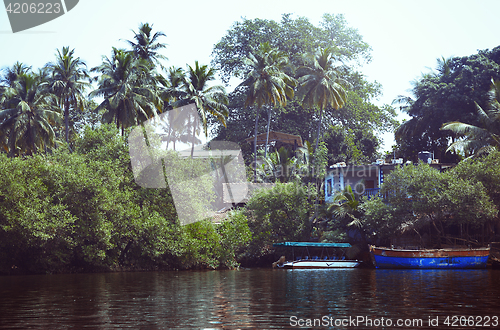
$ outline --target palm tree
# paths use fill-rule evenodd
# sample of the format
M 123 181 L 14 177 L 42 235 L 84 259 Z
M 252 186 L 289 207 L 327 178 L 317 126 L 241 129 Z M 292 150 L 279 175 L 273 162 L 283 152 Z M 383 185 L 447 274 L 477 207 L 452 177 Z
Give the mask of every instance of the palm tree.
M 16 81 L 21 74 L 30 72 L 31 68 L 20 62 L 16 62 L 11 68 L 7 68 L 3 70 L 4 72 L 3 76 L 0 79 L 0 83 L 4 85 L 4 87 L 13 87 L 14 82 Z
M 159 75 L 158 74 L 157 81 L 158 79 L 160 97 L 161 97 L 164 103 L 164 110 L 166 111 L 172 109 L 177 102 L 181 99 L 186 96 L 186 92 L 183 89 L 183 85 L 186 79 L 184 70 L 179 67 L 171 66 L 167 71 L 167 76 Z
M 162 115 L 162 121 L 160 122 L 160 126 L 163 132 L 159 133 L 161 140 L 167 142 L 166 149 L 168 150 L 171 141 L 173 144 L 173 150 L 176 151 L 175 144 L 177 142 L 188 143 L 192 141 L 190 126 L 190 122 L 193 120 L 188 115 L 179 109 L 174 109 L 168 111 Z M 200 144 L 201 140 L 195 138 L 195 143 Z
M 122 135 L 124 135 L 124 129 L 141 123 L 156 115 L 162 111 L 163 102 L 158 95 L 158 91 L 156 85 L 156 79 L 152 76 L 148 62 L 142 59 L 135 59 L 131 53 L 119 49 L 113 48 L 112 58 L 106 57 L 101 65 L 92 69 L 91 71 L 100 73 L 98 89 L 90 93 L 90 96 L 100 96 L 104 97 L 104 101 L 96 108 L 96 111 L 105 109 L 103 116 L 103 121 L 108 123 L 115 122 L 117 127 L 121 129 Z
M 184 70 L 179 67 L 171 66 L 167 71 L 167 76 L 158 75 L 159 93 L 163 103 L 163 110 L 164 114 L 160 123 L 161 127 L 165 133 L 160 133 L 162 140 L 167 142 L 166 146 L 167 150 L 171 141 L 174 143 L 174 151 L 175 149 L 175 141 L 188 142 L 187 135 L 187 116 L 183 114 L 180 110 L 174 108 L 180 99 L 186 95 L 186 92 L 181 89 L 185 80 Z
M 287 57 L 281 52 L 272 48 L 267 41 L 266 43 L 261 43 L 258 49 L 249 54 L 247 58 L 244 59 L 244 63 L 251 69 L 245 80 L 240 85 L 248 88 L 248 93 L 245 102 L 245 106 L 257 105 L 254 134 L 254 146 L 255 164 L 257 164 L 257 144 L 258 122 L 260 111 L 264 105 L 273 106 L 285 106 L 287 101 L 287 97 L 293 98 L 296 81 L 284 72 L 284 68 L 288 63 Z M 254 168 L 254 181 L 256 178 L 256 168 Z M 267 150 L 268 134 L 266 140 L 266 156 Z
M 306 58 L 306 65 L 299 68 L 297 74 L 300 87 L 300 92 L 303 105 L 310 108 L 319 108 L 319 121 L 316 139 L 315 150 L 317 150 L 318 146 L 324 110 L 329 106 L 336 110 L 342 107 L 346 101 L 346 92 L 344 87 L 348 85 L 347 81 L 340 78 L 337 73 L 337 69 L 334 64 L 333 48 L 329 47 L 323 49 L 319 49 L 313 54 L 309 54 Z
M 360 219 L 361 213 L 358 208 L 361 202 L 360 199 L 360 194 L 355 193 L 352 189 L 351 186 L 347 186 L 344 190 L 339 191 L 334 195 L 333 202 L 328 208 L 328 212 L 332 214 L 336 218 L 342 222 L 348 221 L 346 225 L 347 227 L 354 226 L 361 228 L 362 226 Z
M 437 59 L 437 65 L 436 70 L 438 73 L 438 75 L 447 76 L 451 74 L 452 72 L 452 58 L 446 58 L 442 56 L 442 57 Z
M 153 64 L 159 64 L 159 59 L 166 60 L 167 58 L 159 53 L 158 50 L 166 48 L 165 44 L 158 42 L 159 37 L 167 37 L 163 32 L 157 32 L 152 35 L 151 33 L 153 25 L 151 25 L 148 23 L 141 23 L 139 26 L 139 31 L 134 33 L 135 42 L 128 40 L 127 42 L 129 43 L 133 50 L 134 55 L 136 58 L 140 58 L 149 62 Z
M 302 151 L 297 150 L 296 155 L 289 149 L 284 147 L 280 147 L 279 149 L 272 152 L 263 157 L 264 165 L 263 170 L 269 170 L 262 173 L 263 176 L 267 176 L 270 174 L 274 176 L 274 180 L 284 183 L 298 178 L 298 167 L 303 165 L 303 158 L 299 159 L 303 156 Z
M 202 121 L 203 129 L 206 137 L 208 136 L 207 119 L 209 115 L 213 117 L 225 126 L 228 113 L 228 107 L 227 109 L 228 100 L 224 86 L 219 85 L 209 86 L 209 82 L 215 79 L 215 69 L 210 68 L 206 65 L 200 65 L 196 60 L 194 68 L 188 65 L 187 75 L 184 80 L 183 85 L 184 97 L 179 101 L 175 105 L 195 104 Z M 193 129 L 192 150 L 191 154 L 193 157 L 195 139 L 196 135 L 196 130 L 199 125 L 198 118 L 193 118 L 192 125 Z
M 70 109 L 80 109 L 82 112 L 86 103 L 86 99 L 84 95 L 85 89 L 91 84 L 85 80 L 90 78 L 86 68 L 86 64 L 78 57 L 74 57 L 74 49 L 70 51 L 69 47 L 63 47 L 62 51 L 57 49 L 56 62 L 47 64 L 47 68 L 51 71 L 50 87 L 54 94 L 58 96 L 60 107 L 64 110 L 65 140 L 69 147 L 69 135 L 70 125 L 69 121 L 70 113 Z
M 61 120 L 60 110 L 57 106 L 55 95 L 50 94 L 47 81 L 43 81 L 43 76 L 28 72 L 21 72 L 14 81 L 11 81 L 11 85 L 4 88 L 0 114 L 0 143 L 4 148 L 12 156 L 23 154 L 30 155 L 55 145 L 56 137 L 53 126 Z
M 458 135 L 464 137 L 464 139 L 453 142 L 446 151 L 453 150 L 457 152 L 462 150 L 467 154 L 477 155 L 483 152 L 487 152 L 494 148 L 500 149 L 500 81 L 495 82 L 492 78 L 491 87 L 488 96 L 488 104 L 489 108 L 485 111 L 476 103 L 479 125 L 475 125 L 458 122 L 452 122 L 446 123 L 442 126 L 441 130 L 449 130 Z

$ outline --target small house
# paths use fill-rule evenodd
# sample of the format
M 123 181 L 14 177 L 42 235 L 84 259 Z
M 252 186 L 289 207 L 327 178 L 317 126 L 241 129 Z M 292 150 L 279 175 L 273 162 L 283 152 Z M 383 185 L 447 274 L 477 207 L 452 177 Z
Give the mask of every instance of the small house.
M 331 166 L 327 169 L 324 188 L 325 198 L 325 202 L 329 203 L 333 202 L 333 197 L 336 192 L 344 189 L 349 185 L 355 191 L 369 198 L 378 194 L 386 176 L 396 168 L 402 166 L 414 164 L 411 162 L 404 163 L 402 158 L 397 159 L 392 159 L 390 164 L 384 160 L 380 159 L 374 163 L 367 165 L 348 165 L 344 163 L 338 163 Z M 441 171 L 454 166 L 456 164 L 444 163 L 439 163 L 439 159 L 433 159 L 430 152 L 419 152 L 419 161 L 427 163 L 432 167 Z

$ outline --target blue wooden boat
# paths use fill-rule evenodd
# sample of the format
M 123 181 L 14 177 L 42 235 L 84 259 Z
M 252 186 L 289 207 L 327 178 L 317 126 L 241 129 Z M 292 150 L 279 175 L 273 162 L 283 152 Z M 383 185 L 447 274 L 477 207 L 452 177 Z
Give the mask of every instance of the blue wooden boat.
M 375 266 L 378 268 L 391 268 L 414 269 L 463 269 L 486 268 L 490 248 L 466 249 L 436 249 L 410 250 L 385 248 L 370 246 L 370 251 L 374 259 Z

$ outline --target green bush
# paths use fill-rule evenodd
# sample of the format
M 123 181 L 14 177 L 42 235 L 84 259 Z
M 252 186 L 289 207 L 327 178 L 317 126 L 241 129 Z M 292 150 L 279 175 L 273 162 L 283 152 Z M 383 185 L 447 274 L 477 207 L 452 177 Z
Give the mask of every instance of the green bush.
M 246 252 L 245 257 L 251 259 L 258 258 L 269 253 L 272 247 L 272 243 L 286 241 L 303 241 L 309 239 L 311 227 L 309 219 L 311 218 L 313 210 L 313 203 L 315 196 L 315 190 L 312 184 L 308 186 L 293 182 L 288 183 L 276 183 L 272 189 L 262 189 L 255 192 L 249 200 L 246 206 L 247 213 L 249 217 L 249 226 L 252 233 L 252 240 Z
M 471 228 L 479 229 L 482 225 L 495 219 L 498 214 L 498 208 L 491 199 L 492 192 L 488 192 L 487 185 L 479 180 L 480 174 L 484 175 L 481 162 L 471 164 L 459 165 L 454 169 L 445 172 L 441 172 L 427 165 L 422 163 L 417 166 L 409 165 L 398 168 L 386 177 L 381 192 L 388 199 L 383 202 L 380 198 L 369 201 L 363 204 L 364 216 L 363 220 L 365 231 L 369 237 L 387 242 L 393 236 L 409 231 L 417 233 L 424 227 L 431 228 L 438 233 L 438 244 L 441 238 L 450 235 L 454 228 L 464 225 Z

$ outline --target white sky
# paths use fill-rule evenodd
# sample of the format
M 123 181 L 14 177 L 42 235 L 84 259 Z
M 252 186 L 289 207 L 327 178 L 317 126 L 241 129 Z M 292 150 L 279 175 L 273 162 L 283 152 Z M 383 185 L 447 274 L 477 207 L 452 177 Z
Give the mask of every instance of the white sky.
M 355 27 L 372 48 L 372 62 L 360 69 L 371 81 L 376 80 L 383 85 L 383 95 L 375 104 L 391 103 L 398 94 L 407 94 L 413 80 L 436 66 L 436 59 L 440 57 L 465 56 L 473 54 L 482 49 L 492 49 L 500 44 L 500 1 L 421 0 L 417 1 L 390 1 L 370 0 L 284 1 L 256 0 L 250 2 L 224 1 L 194 1 L 146 0 L 136 1 L 114 0 L 81 0 L 75 8 L 62 17 L 29 30 L 12 34 L 6 11 L 0 9 L 0 67 L 12 66 L 17 60 L 37 69 L 53 59 L 57 49 L 67 45 L 75 49 L 75 54 L 86 61 L 89 68 L 99 65 L 103 55 L 110 56 L 112 46 L 126 47 L 124 40 L 131 40 L 133 36 L 132 30 L 137 30 L 139 23 L 146 22 L 154 25 L 154 31 L 162 31 L 168 36 L 162 40 L 169 45 L 163 53 L 170 59 L 165 64 L 185 67 L 186 63 L 193 65 L 196 59 L 202 64 L 209 64 L 213 45 L 220 40 L 235 21 L 239 21 L 242 17 L 280 20 L 283 13 L 292 13 L 296 16 L 305 16 L 314 24 L 318 24 L 324 13 L 343 14 L 350 27 Z M 393 142 L 392 136 L 384 136 L 386 143 L 384 150 L 388 150 Z

